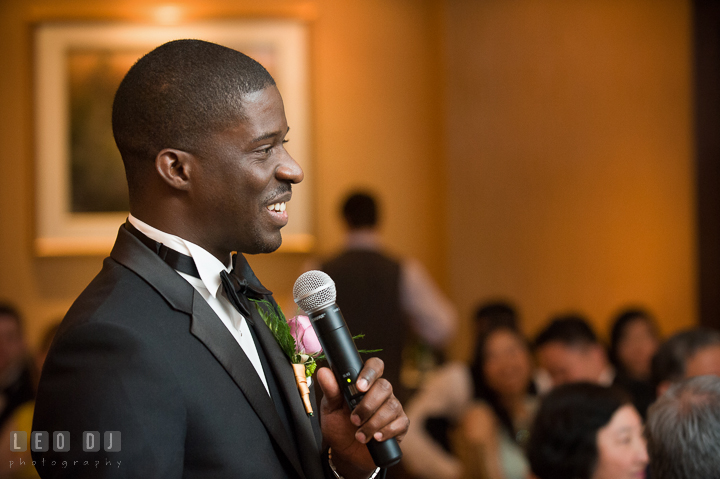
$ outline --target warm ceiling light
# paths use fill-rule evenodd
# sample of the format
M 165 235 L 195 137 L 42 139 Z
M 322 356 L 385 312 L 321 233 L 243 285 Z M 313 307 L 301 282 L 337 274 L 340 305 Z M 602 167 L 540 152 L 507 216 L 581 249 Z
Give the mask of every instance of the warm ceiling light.
M 159 7 L 155 9 L 154 15 L 157 22 L 164 25 L 168 25 L 177 24 L 180 20 L 182 16 L 182 11 L 181 7 L 174 5 L 165 5 Z

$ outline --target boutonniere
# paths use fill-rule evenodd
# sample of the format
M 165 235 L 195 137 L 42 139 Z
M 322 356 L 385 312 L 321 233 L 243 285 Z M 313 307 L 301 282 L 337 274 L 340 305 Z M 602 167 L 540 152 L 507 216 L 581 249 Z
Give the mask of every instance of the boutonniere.
M 317 361 L 323 359 L 322 348 L 308 316 L 299 315 L 292 318 L 286 319 L 281 309 L 266 300 L 252 300 L 263 320 L 271 331 L 281 349 L 289 359 L 293 367 L 296 383 L 306 411 L 309 416 L 313 416 L 313 411 L 309 396 L 309 387 L 306 380 L 316 371 Z
M 307 383 L 307 378 L 312 376 L 317 367 L 317 361 L 325 359 L 319 339 L 308 316 L 304 315 L 298 315 L 290 319 L 286 319 L 280 307 L 267 300 L 261 300 L 248 298 L 256 307 L 261 317 L 270 330 L 281 349 L 289 359 L 293 367 L 296 383 L 306 411 L 309 416 L 313 416 L 313 411 L 309 396 L 309 387 Z M 359 353 L 373 353 L 381 351 L 381 349 L 366 350 L 360 348 Z M 353 335 L 353 340 L 363 338 L 364 334 Z

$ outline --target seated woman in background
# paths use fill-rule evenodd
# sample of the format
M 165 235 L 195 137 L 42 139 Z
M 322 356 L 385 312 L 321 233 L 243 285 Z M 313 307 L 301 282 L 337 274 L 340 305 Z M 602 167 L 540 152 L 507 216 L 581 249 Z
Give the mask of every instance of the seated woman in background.
M 443 367 L 407 405 L 407 414 L 414 426 L 403 441 L 404 465 L 410 472 L 422 478 L 455 479 L 459 478 L 526 479 L 529 470 L 522 449 L 535 408 L 535 399 L 531 392 L 532 361 L 527 343 L 520 333 L 505 321 L 484 327 L 477 341 L 475 359 L 470 367 L 462 363 L 451 363 Z M 455 456 L 444 450 L 428 433 L 425 426 L 427 418 L 442 416 L 457 426 L 455 448 L 460 454 Z
M 533 423 L 527 453 L 532 471 L 538 479 L 644 479 L 648 459 L 641 418 L 625 393 L 619 389 L 588 383 L 573 383 L 557 387 L 544 398 Z
M 614 320 L 611 332 L 610 358 L 616 370 L 616 377 L 614 383 L 622 388 L 630 394 L 634 405 L 644 419 L 648 406 L 656 399 L 656 391 L 650 380 L 651 366 L 651 361 L 661 342 L 656 324 L 652 317 L 647 311 L 640 309 L 628 309 L 619 313 Z

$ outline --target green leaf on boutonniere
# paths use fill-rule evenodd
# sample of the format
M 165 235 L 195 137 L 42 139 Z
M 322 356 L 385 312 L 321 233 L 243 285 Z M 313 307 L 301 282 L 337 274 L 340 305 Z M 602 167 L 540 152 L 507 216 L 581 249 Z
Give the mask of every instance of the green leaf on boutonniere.
M 317 361 L 326 359 L 324 354 L 308 355 L 298 352 L 297 343 L 291 332 L 290 326 L 285 316 L 280 308 L 267 300 L 259 300 L 247 298 L 254 303 L 259 314 L 272 333 L 281 349 L 288 357 L 293 364 L 304 364 L 305 368 L 306 376 L 309 377 L 314 373 L 317 367 Z M 382 351 L 382 349 L 376 349 L 368 350 L 362 349 L 357 352 L 365 354 Z M 353 335 L 353 340 L 365 338 L 364 334 Z
M 290 328 L 284 315 L 279 307 L 275 307 L 270 301 L 250 299 L 255 305 L 261 317 L 272 333 L 282 350 L 290 359 L 291 363 L 301 363 L 299 356 L 296 351 L 296 345 L 295 340 L 290 332 Z

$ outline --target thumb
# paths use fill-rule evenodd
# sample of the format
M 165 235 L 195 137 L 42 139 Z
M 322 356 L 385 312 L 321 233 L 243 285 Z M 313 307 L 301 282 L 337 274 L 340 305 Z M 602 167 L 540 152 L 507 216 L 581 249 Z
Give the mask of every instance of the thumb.
M 316 377 L 323 393 L 323 402 L 326 402 L 326 405 L 329 410 L 334 410 L 342 408 L 344 403 L 343 396 L 339 386 L 331 370 L 327 367 L 323 367 L 318 370 Z

